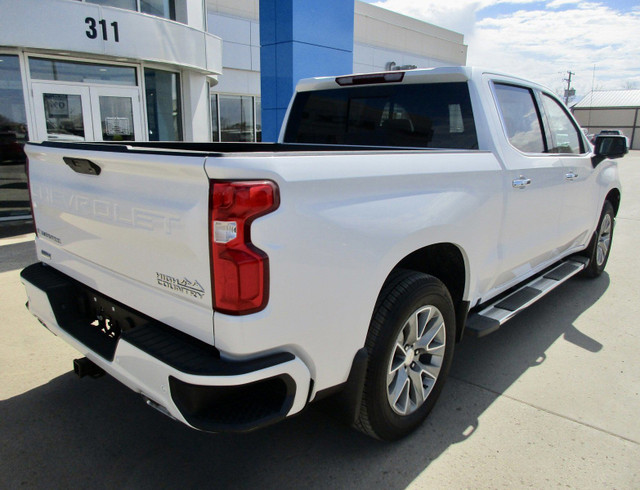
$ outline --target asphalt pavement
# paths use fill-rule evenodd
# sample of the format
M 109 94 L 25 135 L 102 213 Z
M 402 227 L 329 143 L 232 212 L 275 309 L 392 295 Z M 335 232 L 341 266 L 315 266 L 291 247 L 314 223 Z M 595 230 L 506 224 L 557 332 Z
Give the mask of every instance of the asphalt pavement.
M 26 296 L 18 278 L 20 269 L 35 261 L 33 238 L 26 227 L 0 233 L 0 489 L 9 488 L 361 488 L 546 488 L 558 486 L 573 488 L 640 488 L 640 346 L 638 297 L 640 262 L 640 150 L 619 161 L 624 191 L 607 271 L 597 280 L 573 278 L 493 334 L 483 339 L 466 338 L 457 347 L 452 372 L 440 399 L 428 420 L 414 435 L 395 443 L 381 443 L 342 425 L 320 406 L 312 406 L 296 417 L 262 430 L 246 434 L 207 434 L 188 429 L 146 406 L 140 397 L 108 376 L 98 379 L 77 379 L 72 370 L 72 360 L 80 355 L 41 326 L 25 309 Z

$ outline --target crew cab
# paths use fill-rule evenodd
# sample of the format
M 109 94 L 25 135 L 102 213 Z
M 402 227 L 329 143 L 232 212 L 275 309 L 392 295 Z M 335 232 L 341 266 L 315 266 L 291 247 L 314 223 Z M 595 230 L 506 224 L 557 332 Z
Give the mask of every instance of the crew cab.
M 26 147 L 39 262 L 22 271 L 30 311 L 50 330 L 86 356 L 74 362 L 78 375 L 108 373 L 144 397 L 146 403 L 192 428 L 213 432 L 252 430 L 300 412 L 309 403 L 332 395 L 354 426 L 377 439 L 394 440 L 411 432 L 425 419 L 439 395 L 452 362 L 455 344 L 465 335 L 485 335 L 499 329 L 508 319 L 577 273 L 597 278 L 606 265 L 621 194 L 616 159 L 627 152 L 626 140 L 616 135 L 599 136 L 594 149 L 560 100 L 549 89 L 516 77 L 470 67 L 451 67 L 307 79 L 297 84 L 278 143 L 32 143 Z

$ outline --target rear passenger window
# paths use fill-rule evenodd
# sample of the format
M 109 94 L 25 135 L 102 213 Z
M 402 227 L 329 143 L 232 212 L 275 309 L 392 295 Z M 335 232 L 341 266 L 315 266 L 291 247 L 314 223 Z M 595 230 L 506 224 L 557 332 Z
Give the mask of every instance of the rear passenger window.
M 298 93 L 293 105 L 284 138 L 284 142 L 378 146 L 471 149 L 478 149 L 478 144 L 468 87 L 464 82 L 449 83 L 363 86 Z
M 501 113 L 505 131 L 510 142 L 515 148 L 528 153 L 542 153 L 546 150 L 540 123 L 540 118 L 536 106 L 533 93 L 530 89 L 509 85 L 496 83 L 494 86 L 498 104 Z
M 567 114 L 557 101 L 545 94 L 542 94 L 542 103 L 549 126 L 550 133 L 549 152 L 554 153 L 566 153 L 577 154 L 581 153 L 581 139 L 576 128 Z

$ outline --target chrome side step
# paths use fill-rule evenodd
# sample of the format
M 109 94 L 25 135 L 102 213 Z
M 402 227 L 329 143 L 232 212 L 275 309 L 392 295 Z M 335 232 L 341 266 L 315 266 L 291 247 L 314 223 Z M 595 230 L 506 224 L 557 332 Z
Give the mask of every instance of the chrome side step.
M 467 320 L 465 332 L 476 337 L 482 337 L 496 331 L 505 323 L 517 314 L 578 273 L 588 265 L 588 259 L 579 256 L 575 256 L 564 261 L 545 273 L 535 277 L 512 293 L 498 300 L 476 313 L 470 314 Z

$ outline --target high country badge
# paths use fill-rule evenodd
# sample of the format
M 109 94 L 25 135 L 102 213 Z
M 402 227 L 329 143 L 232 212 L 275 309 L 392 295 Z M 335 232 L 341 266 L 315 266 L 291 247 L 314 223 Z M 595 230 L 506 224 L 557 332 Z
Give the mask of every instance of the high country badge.
M 189 296 L 199 299 L 203 298 L 205 291 L 202 285 L 197 281 L 191 281 L 187 278 L 179 279 L 166 274 L 156 272 L 158 285 Z

